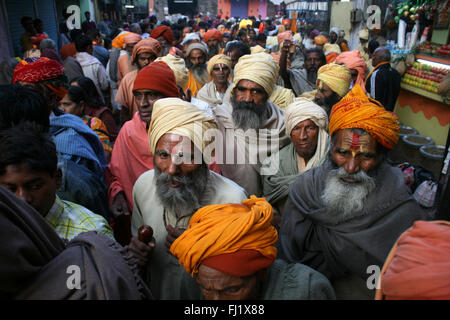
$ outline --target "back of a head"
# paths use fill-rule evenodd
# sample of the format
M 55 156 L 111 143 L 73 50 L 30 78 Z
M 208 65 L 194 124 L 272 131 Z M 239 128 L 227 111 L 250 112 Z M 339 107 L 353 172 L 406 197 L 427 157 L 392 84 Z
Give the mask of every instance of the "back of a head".
M 83 33 L 81 29 L 72 29 L 70 32 L 70 38 L 72 42 L 75 42 L 77 38 L 81 36 L 82 34 L 83 36 Z
M 87 52 L 88 49 L 91 45 L 92 47 L 92 40 L 89 36 L 85 35 L 80 35 L 75 41 L 75 45 L 77 52 Z
M 30 170 L 38 172 L 46 172 L 53 176 L 57 169 L 58 158 L 57 157 L 56 147 L 49 133 L 45 132 L 41 126 L 36 123 L 30 122 L 23 122 L 16 126 L 4 130 L 0 130 L 0 175 L 5 174 L 6 167 L 10 165 L 16 165 L 23 164 L 27 165 Z
M 391 59 L 391 55 L 390 50 L 385 47 L 379 47 L 374 50 L 374 54 L 378 54 L 377 55 L 380 59 L 382 62 L 387 61 L 388 63 Z
M 239 41 L 230 41 L 232 42 L 228 42 L 226 47 L 225 54 L 226 54 L 235 50 L 238 50 L 239 54 L 239 58 L 240 57 L 247 54 L 251 54 L 251 52 L 249 46 L 243 42 Z
M 18 124 L 23 121 L 27 121 L 34 122 L 42 126 L 44 131 L 49 131 L 49 110 L 45 98 L 39 91 L 22 86 L 16 85 L 4 85 L 0 87 L 0 129 L 10 128 Z
M 375 40 L 371 40 L 368 44 L 368 50 L 370 54 L 374 53 L 375 50 L 380 46 L 379 42 Z
M 101 101 L 98 92 L 94 83 L 90 78 L 82 76 L 80 76 L 73 79 L 72 78 L 71 84 L 75 83 L 81 88 L 84 90 L 88 100 L 87 102 L 89 106 L 95 108 L 99 108 L 101 105 Z

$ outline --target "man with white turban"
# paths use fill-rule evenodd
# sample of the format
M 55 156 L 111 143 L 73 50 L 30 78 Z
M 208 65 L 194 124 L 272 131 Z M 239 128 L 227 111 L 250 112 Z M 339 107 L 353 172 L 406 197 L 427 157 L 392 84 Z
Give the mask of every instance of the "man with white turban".
M 180 299 L 182 284 L 185 272 L 176 259 L 168 251 L 172 242 L 187 229 L 192 215 L 201 207 L 214 204 L 239 203 L 247 197 L 245 191 L 234 182 L 209 170 L 207 164 L 211 159 L 214 143 L 206 135 L 217 128 L 214 118 L 190 103 L 177 98 L 159 99 L 154 103 L 148 138 L 150 143 L 150 150 L 154 156 L 153 160 L 154 168 L 142 174 L 136 182 L 133 189 L 133 200 L 135 204 L 132 216 L 132 237 L 131 245 L 141 267 L 145 267 L 151 253 L 153 257 L 147 269 L 149 284 L 155 298 L 167 300 Z M 137 240 L 139 227 L 146 225 L 153 227 L 155 242 L 144 243 Z
M 209 82 L 202 87 L 197 94 L 196 98 L 197 98 L 206 102 L 211 106 L 215 106 L 221 104 L 226 91 L 230 85 L 229 78 L 231 70 L 231 58 L 223 54 L 213 56 L 208 62 L 207 65 L 207 69 L 208 73 L 213 80 Z
M 266 53 L 245 55 L 240 58 L 234 69 L 234 79 L 225 96 L 223 104 L 216 107 L 215 113 L 223 139 L 223 145 L 217 148 L 217 157 L 223 175 L 233 180 L 246 189 L 249 194 L 258 196 L 262 195 L 262 189 L 261 164 L 266 158 L 287 144 L 289 140 L 285 133 L 284 112 L 275 105 L 269 99 L 274 90 L 279 68 L 274 58 Z
M 291 138 L 291 143 L 282 148 L 279 152 L 267 159 L 264 165 L 276 165 L 278 170 L 275 174 L 264 176 L 264 181 L 263 186 L 264 196 L 271 204 L 274 208 L 276 214 L 281 215 L 289 192 L 289 186 L 299 175 L 320 164 L 324 161 L 328 147 L 328 117 L 326 113 L 322 108 L 306 98 L 296 98 L 296 100 L 286 108 L 285 113 L 286 134 Z

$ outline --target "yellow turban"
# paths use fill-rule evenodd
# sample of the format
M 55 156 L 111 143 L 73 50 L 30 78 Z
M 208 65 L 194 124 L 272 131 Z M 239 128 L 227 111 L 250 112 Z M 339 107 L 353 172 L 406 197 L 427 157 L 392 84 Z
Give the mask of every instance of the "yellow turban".
M 295 95 L 291 89 L 289 89 L 276 85 L 274 90 L 269 98 L 269 100 L 275 104 L 279 108 L 284 110 L 288 105 L 294 101 L 295 97 Z
M 314 43 L 317 45 L 325 45 L 323 44 L 328 43 L 328 41 L 326 37 L 322 35 L 319 35 L 314 38 Z
M 268 95 L 269 97 L 274 89 L 277 78 L 278 78 L 279 66 L 276 60 L 271 55 L 264 53 L 257 53 L 255 54 L 245 55 L 240 58 L 234 69 L 233 89 L 238 84 L 240 80 L 250 80 L 262 86 Z
M 335 92 L 341 97 L 347 94 L 351 81 L 351 74 L 349 69 L 345 65 L 341 65 L 334 63 L 329 63 L 319 68 L 317 75 L 317 87 L 321 89 L 321 83 L 322 81 L 329 86 L 331 90 Z
M 323 48 L 323 50 L 325 54 L 329 52 L 334 52 L 340 54 L 341 52 L 340 48 L 338 44 L 334 44 L 326 43 Z
M 243 200 L 241 204 L 223 204 L 207 206 L 198 210 L 191 218 L 188 229 L 174 241 L 170 249 L 171 253 L 179 259 L 179 263 L 183 265 L 187 272 L 192 275 L 198 272 L 199 265 L 208 261 L 209 267 L 214 263 L 214 268 L 226 273 L 238 276 L 250 275 L 271 265 L 276 258 L 277 250 L 274 245 L 278 238 L 277 232 L 271 223 L 273 218 L 272 206 L 263 198 L 257 198 L 253 196 L 249 199 Z M 251 251 L 257 255 L 251 255 L 252 259 L 245 260 L 250 256 L 244 253 Z
M 178 98 L 164 98 L 156 101 L 153 106 L 152 117 L 149 129 L 149 139 L 151 151 L 154 155 L 157 143 L 162 136 L 167 133 L 177 134 L 181 136 L 188 137 L 202 153 L 205 147 L 211 143 L 211 139 L 205 139 L 205 134 L 207 130 L 217 128 L 217 126 L 214 118 L 194 105 Z
M 257 46 L 254 46 L 250 48 L 251 52 L 251 54 L 260 53 L 264 53 L 267 51 L 264 48 L 259 45 L 255 45 Z
M 359 128 L 364 130 L 385 147 L 389 149 L 393 149 L 397 143 L 399 138 L 399 125 L 397 116 L 393 113 L 385 110 L 381 104 L 377 101 L 369 98 L 365 95 L 360 85 L 356 84 L 354 88 L 342 99 L 338 103 L 333 106 L 329 123 L 329 132 L 331 137 L 335 131 L 344 129 Z
M 290 137 L 292 131 L 298 123 L 307 120 L 313 121 L 319 128 L 316 151 L 312 158 L 308 162 L 305 171 L 320 164 L 325 159 L 328 148 L 328 142 L 329 136 L 327 131 L 328 129 L 328 116 L 324 109 L 310 100 L 302 97 L 299 97 L 285 109 L 285 114 L 286 134 Z
M 207 71 L 210 76 L 214 66 L 214 65 L 219 64 L 223 64 L 227 65 L 230 70 L 232 65 L 231 58 L 226 55 L 222 54 L 218 54 L 210 58 L 210 59 L 207 64 Z
M 187 68 L 186 68 L 184 59 L 175 56 L 171 54 L 167 54 L 167 55 L 162 57 L 158 57 L 155 61 L 162 61 L 166 63 L 174 73 L 175 75 L 176 82 L 179 87 L 184 88 L 188 82 L 189 76 Z

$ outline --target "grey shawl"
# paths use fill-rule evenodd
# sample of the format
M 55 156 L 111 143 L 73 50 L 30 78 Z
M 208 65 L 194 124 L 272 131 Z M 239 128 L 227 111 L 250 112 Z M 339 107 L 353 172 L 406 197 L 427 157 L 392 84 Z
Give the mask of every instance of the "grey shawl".
M 369 275 L 366 268 L 371 265 L 377 265 L 381 269 L 390 250 L 399 236 L 417 220 L 427 220 L 431 218 L 414 200 L 405 184 L 401 170 L 383 163 L 378 169 L 377 186 L 367 199 L 364 209 L 348 221 L 339 221 L 333 214 L 328 212 L 321 199 L 321 194 L 325 186 L 327 174 L 332 165 L 328 161 L 321 166 L 316 167 L 302 174 L 292 185 L 283 215 L 280 231 L 278 246 L 279 257 L 291 262 L 299 262 L 307 265 L 319 271 L 329 278 L 344 276 L 350 274 L 354 274 L 365 280 Z

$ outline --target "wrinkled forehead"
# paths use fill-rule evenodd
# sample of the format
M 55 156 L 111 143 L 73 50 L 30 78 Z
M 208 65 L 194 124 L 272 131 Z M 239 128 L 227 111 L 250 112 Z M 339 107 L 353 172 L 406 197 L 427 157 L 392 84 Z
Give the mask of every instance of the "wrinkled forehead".
M 376 153 L 376 141 L 371 135 L 366 132 L 357 132 L 350 129 L 344 129 L 337 132 L 338 136 L 337 137 L 337 147 L 341 149 L 354 151 L 365 152 Z
M 165 133 L 158 141 L 156 147 L 156 151 L 164 151 L 171 154 L 186 153 L 191 153 L 194 147 L 193 143 L 190 138 L 176 134 L 172 133 Z

